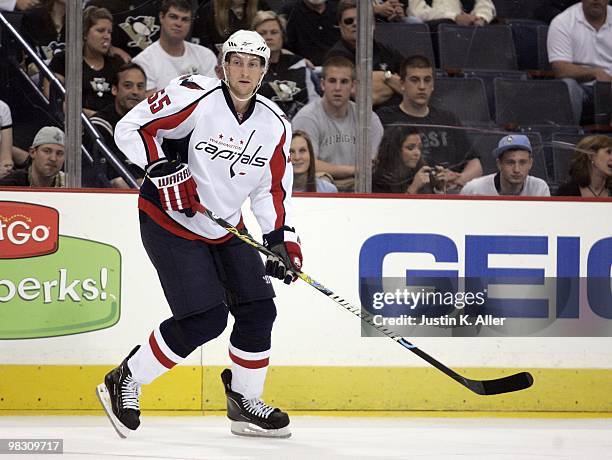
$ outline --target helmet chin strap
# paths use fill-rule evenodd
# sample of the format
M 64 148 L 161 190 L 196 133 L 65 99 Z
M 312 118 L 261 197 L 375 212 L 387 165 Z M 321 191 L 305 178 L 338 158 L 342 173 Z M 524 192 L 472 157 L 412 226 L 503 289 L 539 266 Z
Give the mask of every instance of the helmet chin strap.
M 262 81 L 267 69 L 264 69 L 260 77 L 259 81 L 254 90 L 248 97 L 244 98 L 239 97 L 232 91 L 226 71 L 225 62 L 222 66 L 224 76 L 223 80 L 232 96 L 239 101 L 244 102 L 250 100 L 257 92 L 261 85 Z

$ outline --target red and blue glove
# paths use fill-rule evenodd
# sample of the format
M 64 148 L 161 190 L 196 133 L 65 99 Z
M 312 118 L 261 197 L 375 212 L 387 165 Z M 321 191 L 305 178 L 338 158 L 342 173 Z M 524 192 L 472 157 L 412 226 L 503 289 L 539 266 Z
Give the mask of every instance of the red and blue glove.
M 267 234 L 263 237 L 265 247 L 276 255 L 269 255 L 266 261 L 266 274 L 274 277 L 283 280 L 285 284 L 289 284 L 297 279 L 297 274 L 301 272 L 302 264 L 302 256 L 300 242 L 299 238 L 292 227 L 284 226 Z
M 197 190 L 197 185 L 193 178 L 188 165 L 177 161 L 170 161 L 162 159 L 147 166 L 146 171 L 147 175 L 153 184 L 157 187 L 162 208 L 168 211 L 172 210 L 181 212 L 185 214 L 189 217 L 193 217 L 196 212 L 197 206 L 200 202 Z

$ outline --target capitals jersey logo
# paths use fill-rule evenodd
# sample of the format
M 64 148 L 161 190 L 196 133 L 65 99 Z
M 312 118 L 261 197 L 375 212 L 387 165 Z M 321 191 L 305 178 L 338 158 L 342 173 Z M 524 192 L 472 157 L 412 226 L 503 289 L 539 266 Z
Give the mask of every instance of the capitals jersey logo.
M 231 178 L 235 177 L 237 174 L 241 176 L 246 175 L 248 167 L 252 167 L 261 168 L 265 166 L 268 158 L 257 155 L 263 146 L 259 145 L 252 154 L 246 152 L 256 131 L 254 129 L 247 140 L 225 135 L 220 132 L 216 138 L 210 138 L 206 141 L 200 141 L 194 147 L 196 151 L 203 151 L 210 155 L 210 161 L 223 160 L 230 162 L 229 173 Z

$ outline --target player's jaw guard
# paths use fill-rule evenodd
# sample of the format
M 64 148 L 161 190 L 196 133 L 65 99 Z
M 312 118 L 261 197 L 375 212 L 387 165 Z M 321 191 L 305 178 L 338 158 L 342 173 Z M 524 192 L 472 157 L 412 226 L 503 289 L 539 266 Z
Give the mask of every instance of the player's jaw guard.
M 258 437 L 289 438 L 291 434 L 289 427 L 289 418 L 287 414 L 279 409 L 268 406 L 260 399 L 247 400 L 239 393 L 232 391 L 231 387 L 232 375 L 231 370 L 225 369 L 221 375 L 227 399 L 227 415 L 231 422 L 231 432 L 236 435 L 241 436 Z

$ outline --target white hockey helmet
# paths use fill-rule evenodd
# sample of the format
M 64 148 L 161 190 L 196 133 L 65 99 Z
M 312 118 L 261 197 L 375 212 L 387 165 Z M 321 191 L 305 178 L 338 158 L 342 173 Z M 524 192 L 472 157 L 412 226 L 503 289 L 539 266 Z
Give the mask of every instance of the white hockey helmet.
M 232 34 L 224 43 L 222 47 L 222 62 L 225 62 L 227 54 L 233 52 L 250 54 L 262 57 L 264 60 L 264 68 L 267 69 L 270 56 L 270 49 L 261 35 L 254 31 L 244 30 L 239 30 Z

